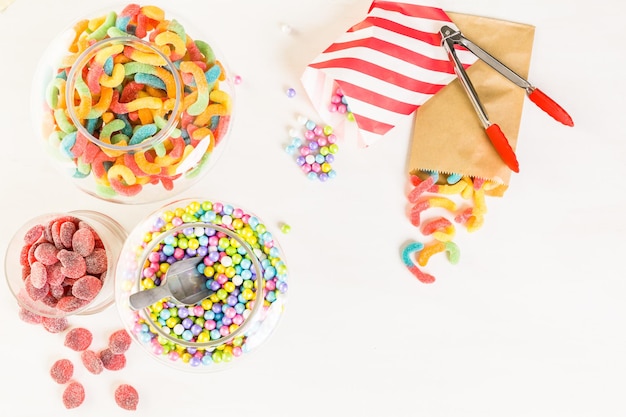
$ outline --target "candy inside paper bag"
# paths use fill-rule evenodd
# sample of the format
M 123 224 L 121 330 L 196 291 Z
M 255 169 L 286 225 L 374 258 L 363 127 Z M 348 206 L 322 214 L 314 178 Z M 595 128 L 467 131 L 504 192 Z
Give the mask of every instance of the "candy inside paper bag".
M 455 174 L 488 180 L 501 184 L 487 192 L 494 196 L 502 196 L 508 187 L 511 171 L 502 161 L 491 144 L 466 94 L 458 80 L 454 80 L 419 108 L 416 113 L 409 158 L 409 174 L 421 175 L 426 171 L 433 171 L 443 174 Z M 480 46 L 524 78 L 528 75 L 534 35 L 534 26 L 477 16 L 448 12 L 448 15 L 465 36 Z M 525 94 L 524 90 L 514 85 L 486 64 L 479 60 L 466 70 L 492 122 L 498 123 L 514 150 L 516 146 Z M 524 161 L 519 161 L 523 171 Z

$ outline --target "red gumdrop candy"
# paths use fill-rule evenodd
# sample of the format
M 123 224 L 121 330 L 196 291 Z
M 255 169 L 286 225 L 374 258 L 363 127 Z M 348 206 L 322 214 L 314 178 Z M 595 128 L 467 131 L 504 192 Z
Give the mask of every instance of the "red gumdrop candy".
M 107 261 L 106 250 L 102 248 L 95 248 L 92 253 L 84 258 L 86 265 L 86 273 L 93 275 L 97 275 L 107 271 Z
M 87 349 L 90 345 L 92 343 L 93 337 L 92 333 L 87 328 L 78 327 L 69 330 L 65 336 L 64 345 L 65 346 L 75 351 L 83 351 Z
M 56 286 L 60 286 L 63 282 L 65 278 L 61 270 L 63 264 L 59 263 L 54 264 L 46 266 L 47 276 L 47 280 L 48 284 L 52 287 Z
M 62 297 L 57 301 L 56 306 L 57 309 L 65 312 L 71 312 L 79 309 L 85 306 L 88 302 L 88 301 L 76 297 L 72 295 L 68 295 Z
M 46 266 L 40 262 L 36 261 L 31 265 L 31 269 L 30 280 L 32 285 L 36 288 L 40 289 L 44 287 L 48 281 L 47 272 Z
M 57 257 L 63 266 L 61 271 L 66 277 L 73 278 L 79 278 L 85 275 L 86 271 L 86 264 L 85 259 L 79 254 L 75 252 L 66 250 L 67 249 L 62 249 L 58 252 Z
M 95 247 L 95 240 L 92 231 L 87 228 L 81 228 L 74 233 L 72 237 L 72 246 L 73 250 L 82 256 L 85 257 L 91 254 Z
M 24 287 L 28 296 L 34 301 L 40 300 L 44 298 L 48 294 L 49 290 L 49 285 L 45 284 L 42 288 L 38 288 L 34 286 L 31 280 L 31 276 L 28 276 L 24 281 Z
M 65 330 L 69 327 L 69 323 L 66 317 L 57 318 L 43 317 L 42 322 L 43 327 L 50 333 L 59 333 Z
M 89 372 L 96 375 L 101 373 L 104 368 L 103 363 L 99 355 L 95 352 L 91 350 L 84 350 L 80 355 L 82 363 Z
M 67 249 L 71 249 L 72 247 L 73 236 L 77 229 L 76 224 L 70 221 L 65 221 L 60 225 L 59 236 L 60 241 L 63 247 Z
M 120 370 L 124 368 L 126 364 L 126 358 L 124 354 L 116 354 L 112 352 L 110 348 L 107 348 L 99 352 L 99 356 L 103 364 L 104 368 L 108 370 L 115 371 Z
M 22 307 L 21 306 L 18 312 L 18 317 L 23 321 L 30 324 L 41 324 L 42 322 L 43 317 L 26 309 Z
M 76 281 L 72 287 L 72 295 L 78 298 L 83 300 L 90 301 L 94 299 L 102 288 L 102 282 L 99 278 L 89 275 L 85 275 L 84 277 L 80 278 Z
M 131 343 L 131 339 L 129 335 L 125 330 L 121 329 L 116 331 L 110 335 L 109 340 L 109 348 L 113 354 L 121 354 L 125 352 L 129 349 Z
M 59 384 L 64 384 L 68 382 L 72 378 L 74 369 L 72 362 L 68 359 L 58 359 L 52 366 L 50 370 L 50 374 L 53 380 Z
M 57 256 L 59 249 L 56 248 L 54 244 L 48 242 L 44 242 L 36 246 L 34 250 L 34 258 L 45 265 L 51 265 L 56 263 L 60 260 Z
M 32 227 L 25 233 L 24 238 L 24 242 L 26 246 L 29 246 L 36 242 L 43 234 L 44 230 L 44 226 L 40 224 L 39 224 Z
M 136 410 L 138 404 L 139 398 L 137 390 L 132 386 L 128 384 L 121 384 L 116 388 L 115 393 L 115 400 L 118 406 L 126 410 Z
M 76 408 L 81 405 L 84 401 L 85 397 L 85 393 L 83 385 L 80 382 L 72 381 L 66 388 L 63 393 L 62 397 L 64 406 L 68 409 Z

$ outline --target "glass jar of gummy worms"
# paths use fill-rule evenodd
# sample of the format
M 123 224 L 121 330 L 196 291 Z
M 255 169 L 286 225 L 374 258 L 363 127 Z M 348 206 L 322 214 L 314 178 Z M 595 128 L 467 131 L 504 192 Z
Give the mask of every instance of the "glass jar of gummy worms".
M 119 255 L 127 236 L 123 227 L 113 219 L 101 213 L 87 210 L 59 213 L 49 213 L 38 216 L 21 225 L 9 242 L 5 256 L 4 264 L 5 276 L 10 290 L 15 297 L 20 307 L 38 316 L 56 318 L 67 317 L 73 315 L 87 315 L 101 312 L 114 302 L 114 273 Z
M 184 199 L 169 203 L 151 214 L 134 228 L 124 246 L 116 271 L 116 304 L 125 326 L 135 341 L 160 362 L 182 370 L 201 372 L 220 370 L 237 362 L 268 339 L 278 324 L 287 302 L 288 274 L 284 256 L 280 245 L 260 219 L 250 212 L 223 202 L 198 199 Z M 209 290 L 202 300 L 187 305 L 168 296 L 145 307 L 133 305 L 132 295 L 167 285 L 167 272 L 175 263 L 189 258 L 198 258 L 197 271 L 203 275 L 205 287 Z
M 204 35 L 189 31 L 190 27 L 157 6 L 130 4 L 117 10 L 106 11 L 77 21 L 53 41 L 39 65 L 33 88 L 32 103 L 37 133 L 55 165 L 81 189 L 91 195 L 112 202 L 134 204 L 166 200 L 193 185 L 213 167 L 224 149 L 230 130 L 234 104 L 234 86 L 221 54 L 213 43 L 209 44 Z

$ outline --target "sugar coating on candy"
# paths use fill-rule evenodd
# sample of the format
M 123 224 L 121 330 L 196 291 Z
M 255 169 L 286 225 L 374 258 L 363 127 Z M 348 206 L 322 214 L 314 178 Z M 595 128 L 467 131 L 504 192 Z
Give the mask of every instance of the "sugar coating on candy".
M 44 287 L 48 280 L 47 275 L 47 269 L 45 265 L 40 262 L 36 261 L 31 265 L 31 269 L 30 280 L 34 287 L 40 289 Z
M 76 280 L 72 288 L 72 295 L 82 300 L 90 301 L 94 299 L 100 291 L 102 287 L 102 281 L 98 278 L 90 275 L 86 275 Z
M 64 249 L 62 249 L 58 252 L 57 257 L 63 266 L 61 271 L 66 277 L 73 278 L 79 278 L 85 275 L 87 271 L 86 259 L 79 254 L 75 252 Z
M 121 329 L 112 333 L 109 338 L 109 348 L 113 354 L 122 354 L 128 350 L 131 343 L 131 339 L 129 335 L 126 330 Z
M 68 359 L 63 358 L 56 361 L 52 366 L 50 370 L 50 374 L 53 380 L 59 384 L 64 384 L 68 382 L 72 378 L 74 370 L 73 363 Z
M 40 288 L 35 287 L 32 282 L 30 274 L 24 281 L 24 287 L 29 297 L 34 301 L 41 300 L 48 294 L 49 288 L 47 284 Z
M 22 307 L 20 307 L 18 313 L 18 317 L 23 321 L 30 324 L 41 324 L 42 322 L 43 317 L 26 309 Z
M 51 265 L 58 262 L 60 260 L 56 257 L 59 251 L 54 244 L 47 242 L 43 242 L 35 248 L 34 252 L 34 256 L 36 260 L 46 265 Z
M 72 295 L 68 295 L 60 298 L 57 302 L 55 306 L 58 310 L 66 312 L 72 312 L 77 310 L 87 305 L 88 301 L 76 297 Z
M 108 370 L 115 371 L 120 370 L 124 368 L 126 364 L 126 358 L 124 354 L 115 354 L 109 347 L 100 351 L 99 356 L 103 364 L 104 368 Z
M 128 384 L 120 384 L 115 390 L 114 396 L 116 402 L 118 406 L 126 410 L 136 410 L 139 400 L 139 396 L 137 390 L 132 386 Z
M 29 246 L 36 242 L 42 235 L 44 231 L 44 226 L 40 224 L 37 224 L 29 229 L 25 234 L 24 237 L 24 245 Z
M 72 248 L 72 242 L 73 236 L 77 228 L 74 222 L 69 221 L 65 221 L 60 224 L 59 234 L 59 238 L 60 242 L 64 248 L 68 249 Z
M 95 239 L 93 234 L 91 230 L 87 228 L 81 228 L 74 233 L 72 237 L 72 246 L 73 250 L 82 256 L 85 257 L 92 253 L 95 247 Z
M 102 361 L 100 358 L 99 354 L 92 350 L 87 349 L 82 352 L 80 356 L 82 362 L 84 366 L 90 373 L 95 374 L 99 374 L 104 370 L 104 366 Z
M 107 259 L 106 250 L 102 248 L 97 248 L 92 251 L 92 253 L 85 257 L 84 261 L 86 265 L 86 273 L 93 275 L 97 275 L 102 273 L 107 270 Z
M 66 409 L 71 409 L 79 407 L 84 401 L 85 397 L 85 393 L 84 386 L 80 383 L 76 381 L 73 381 L 68 384 L 63 393 L 62 397 L 63 403 Z
M 91 331 L 85 328 L 81 327 L 77 327 L 69 330 L 65 336 L 64 345 L 65 346 L 75 351 L 84 351 L 91 345 L 93 338 Z
M 42 324 L 44 328 L 51 333 L 59 333 L 65 330 L 69 327 L 69 323 L 66 317 L 62 317 L 58 318 L 42 317 Z

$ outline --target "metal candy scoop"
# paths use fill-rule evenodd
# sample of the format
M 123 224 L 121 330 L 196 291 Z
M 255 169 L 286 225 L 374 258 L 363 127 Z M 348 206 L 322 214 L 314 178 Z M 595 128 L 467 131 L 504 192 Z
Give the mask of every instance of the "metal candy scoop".
M 198 271 L 197 267 L 202 260 L 202 257 L 193 257 L 178 261 L 172 264 L 166 273 L 164 279 L 164 283 L 157 287 L 137 292 L 133 294 L 129 297 L 130 306 L 135 310 L 139 310 L 149 306 L 162 299 L 166 298 L 170 298 L 176 303 L 191 305 L 195 304 L 210 296 L 215 291 L 209 290 L 206 286 L 206 276 Z

